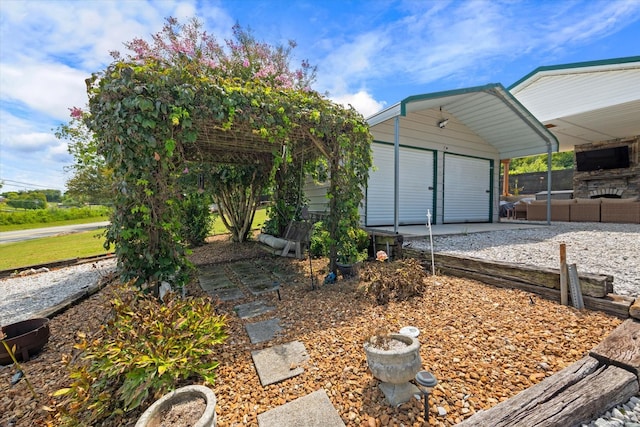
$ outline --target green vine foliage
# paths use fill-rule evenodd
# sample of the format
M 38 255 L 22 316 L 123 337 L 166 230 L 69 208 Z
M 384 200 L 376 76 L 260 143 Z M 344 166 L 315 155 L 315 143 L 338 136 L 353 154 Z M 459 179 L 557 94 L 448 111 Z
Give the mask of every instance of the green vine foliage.
M 166 62 L 153 58 L 138 60 L 117 60 L 102 72 L 94 74 L 88 81 L 89 111 L 84 121 L 99 141 L 99 151 L 113 171 L 115 212 L 108 231 L 106 245 L 114 242 L 122 281 L 136 278 L 138 285 L 155 285 L 164 280 L 179 286 L 187 281 L 189 269 L 184 243 L 180 235 L 180 187 L 178 178 L 189 161 L 212 165 L 211 177 L 214 199 L 223 208 L 231 205 L 224 197 L 239 203 L 239 210 L 255 209 L 258 198 L 265 188 L 274 184 L 278 169 L 302 161 L 305 167 L 291 167 L 301 173 L 320 161 L 328 163 L 331 183 L 328 193 L 331 212 L 325 222 L 332 239 L 331 260 L 335 271 L 336 244 L 360 223 L 359 208 L 371 163 L 371 136 L 364 118 L 353 109 L 337 105 L 313 91 L 290 88 L 274 88 L 260 81 L 227 77 L 213 69 L 204 69 L 200 60 L 185 57 Z M 259 164 L 247 162 L 235 168 L 219 168 L 220 160 L 207 155 L 207 146 L 217 143 L 200 132 L 204 127 L 243 136 L 260 145 L 267 145 L 273 154 L 270 161 Z M 235 240 L 244 241 L 253 216 L 249 214 L 233 231 Z M 292 194 L 287 186 L 299 179 L 280 180 L 279 194 Z M 229 209 L 224 216 L 228 219 L 240 214 Z
M 114 203 L 117 208 L 112 218 L 105 245 L 115 243 L 122 280 L 136 279 L 138 284 L 155 284 L 166 280 L 181 287 L 188 278 L 189 267 L 180 238 L 179 188 L 176 183 L 184 161 L 181 150 L 182 144 L 194 143 L 197 134 L 193 126 L 189 111 L 194 103 L 195 91 L 193 76 L 178 67 L 163 67 L 157 62 L 150 61 L 141 65 L 114 63 L 101 75 L 96 75 L 89 81 L 90 115 L 87 120 L 88 127 L 98 136 L 100 151 L 113 172 L 115 186 Z

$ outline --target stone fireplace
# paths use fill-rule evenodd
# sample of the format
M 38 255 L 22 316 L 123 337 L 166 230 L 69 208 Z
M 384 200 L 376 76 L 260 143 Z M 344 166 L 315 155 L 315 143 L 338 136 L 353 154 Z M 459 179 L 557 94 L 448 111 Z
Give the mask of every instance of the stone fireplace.
M 629 154 L 629 168 L 605 169 L 590 171 L 578 171 L 574 166 L 573 187 L 573 198 L 597 198 L 601 197 L 616 198 L 640 198 L 640 161 L 639 157 L 640 147 L 640 136 L 632 137 L 579 145 L 575 146 L 575 152 L 587 151 L 626 146 L 630 147 Z

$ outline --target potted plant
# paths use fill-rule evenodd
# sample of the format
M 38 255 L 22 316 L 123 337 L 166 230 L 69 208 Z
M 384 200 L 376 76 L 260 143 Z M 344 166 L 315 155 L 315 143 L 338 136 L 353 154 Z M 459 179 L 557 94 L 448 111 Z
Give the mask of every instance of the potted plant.
M 359 228 L 351 228 L 337 241 L 337 255 L 336 264 L 343 277 L 354 277 L 357 273 L 357 264 L 367 259 L 368 234 L 363 230 Z
M 187 425 L 195 427 L 215 427 L 217 423 L 217 416 L 215 411 L 216 399 L 215 395 L 212 390 L 207 387 L 200 385 L 191 385 L 179 388 L 165 395 L 150 406 L 142 415 L 138 420 L 135 427 L 152 427 L 161 425 L 165 426 L 176 425 Z

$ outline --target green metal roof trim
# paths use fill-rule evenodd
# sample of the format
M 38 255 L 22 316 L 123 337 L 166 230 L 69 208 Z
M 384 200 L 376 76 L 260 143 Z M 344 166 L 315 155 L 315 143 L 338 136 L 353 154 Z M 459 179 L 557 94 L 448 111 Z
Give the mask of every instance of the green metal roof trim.
M 503 85 L 496 83 L 494 84 L 489 84 L 482 86 L 451 90 L 411 96 L 406 98 L 400 102 L 400 116 L 406 116 L 406 105 L 413 102 L 454 96 L 479 92 L 486 92 Z
M 629 63 L 640 62 L 640 56 L 633 56 L 627 57 L 609 59 L 563 64 L 551 66 L 542 66 L 537 68 L 508 87 L 509 92 L 516 87 L 538 73 L 548 71 L 565 70 L 608 65 L 617 65 Z
M 559 144 L 555 136 L 540 122 L 508 91 L 500 83 L 495 83 L 481 86 L 411 96 L 392 106 L 375 114 L 367 119 L 370 125 L 374 125 L 395 117 L 406 116 L 411 105 L 422 103 L 433 104 L 424 108 L 433 108 L 436 102 L 445 105 L 450 102 L 465 103 L 467 98 L 476 98 L 478 94 L 488 95 L 497 109 L 502 107 L 502 111 L 510 111 L 515 117 L 516 122 L 504 122 L 504 120 L 496 120 L 492 123 L 486 123 L 479 128 L 476 124 L 472 130 L 492 145 L 497 148 L 501 155 L 508 156 L 503 158 L 520 157 L 543 153 L 550 146 L 552 151 L 558 151 Z M 514 127 L 533 133 L 520 145 L 517 141 L 511 140 L 503 135 L 495 139 L 494 128 L 501 128 L 508 129 L 508 133 Z M 532 150 L 530 144 L 536 139 L 542 143 L 542 147 L 538 144 L 539 148 Z M 464 124 L 467 119 L 463 117 L 458 117 Z M 539 150 L 544 147 L 544 151 Z

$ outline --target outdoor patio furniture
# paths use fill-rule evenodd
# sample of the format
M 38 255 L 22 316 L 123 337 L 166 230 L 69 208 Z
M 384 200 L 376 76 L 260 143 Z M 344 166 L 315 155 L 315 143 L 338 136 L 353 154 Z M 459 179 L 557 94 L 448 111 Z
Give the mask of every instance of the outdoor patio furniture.
M 555 199 L 551 201 L 551 221 L 570 221 L 570 205 L 576 202 L 572 199 L 568 200 L 559 200 Z M 534 221 L 547 221 L 547 200 L 535 200 L 528 204 L 527 205 L 527 219 Z
M 640 202 L 635 199 L 621 199 L 603 198 L 601 204 L 601 222 L 626 223 L 640 223 Z
M 600 210 L 601 200 L 600 198 L 592 199 L 577 198 L 573 204 L 570 204 L 570 222 L 600 222 Z

